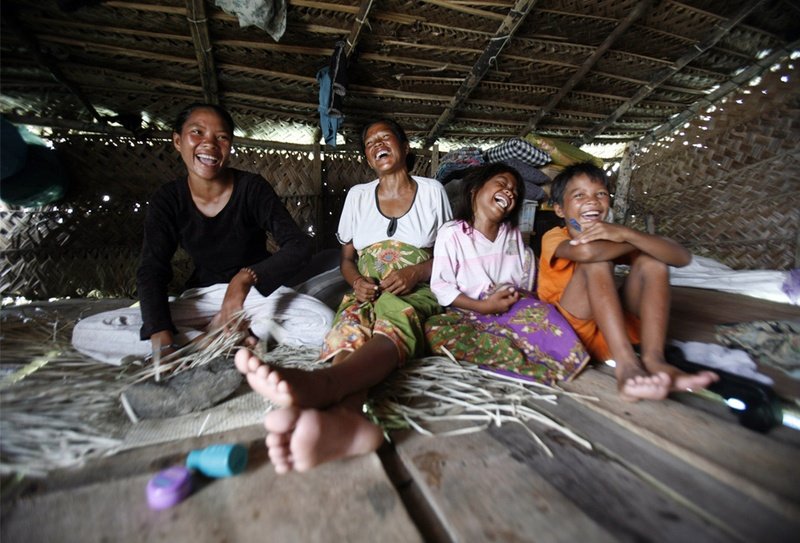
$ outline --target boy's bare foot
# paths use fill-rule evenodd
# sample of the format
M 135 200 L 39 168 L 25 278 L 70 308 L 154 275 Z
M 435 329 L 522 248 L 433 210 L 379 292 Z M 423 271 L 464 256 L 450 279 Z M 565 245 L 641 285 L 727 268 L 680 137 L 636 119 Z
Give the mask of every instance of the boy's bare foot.
M 669 392 L 671 381 L 669 375 L 663 372 L 649 374 L 642 368 L 637 365 L 628 365 L 617 363 L 615 374 L 617 381 L 619 395 L 624 401 L 633 402 L 645 399 L 650 400 L 662 400 L 666 398 Z
M 719 380 L 719 376 L 715 373 L 711 371 L 703 371 L 693 374 L 687 373 L 672 365 L 664 361 L 651 361 L 643 360 L 644 366 L 653 373 L 660 372 L 666 373 L 669 377 L 671 382 L 670 392 L 680 392 L 704 389 Z
M 336 406 L 327 410 L 305 409 L 290 407 L 272 411 L 266 415 L 264 425 L 268 431 L 266 439 L 270 459 L 274 466 L 276 473 L 281 474 L 292 470 L 302 472 L 326 462 L 364 454 L 377 450 L 384 438 L 380 428 L 366 419 L 356 411 L 340 406 Z
M 292 368 L 276 368 L 262 361 L 247 349 L 240 349 L 235 356 L 235 363 L 238 370 L 245 375 L 251 388 L 275 404 L 281 407 L 326 407 L 339 400 L 333 393 L 333 384 L 324 370 L 308 371 Z

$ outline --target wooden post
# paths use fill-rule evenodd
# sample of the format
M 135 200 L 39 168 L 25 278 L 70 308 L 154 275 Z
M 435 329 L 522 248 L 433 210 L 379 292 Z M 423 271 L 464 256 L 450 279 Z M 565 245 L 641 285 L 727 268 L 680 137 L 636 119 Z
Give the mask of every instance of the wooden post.
M 314 248 L 315 246 L 315 252 L 319 252 L 323 246 L 323 242 L 322 238 L 324 233 L 324 212 L 326 197 L 323 183 L 322 174 L 321 145 L 317 137 L 313 147 L 313 155 L 312 174 L 315 180 L 316 190 L 318 195 L 316 209 L 316 229 Z
M 439 150 L 438 143 L 435 143 L 432 148 L 431 153 L 431 157 L 430 166 L 431 170 L 429 174 L 431 178 L 435 176 L 438 170 L 439 162 Z
M 628 198 L 630 190 L 630 183 L 632 168 L 633 156 L 638 148 L 635 142 L 629 142 L 625 149 L 620 166 L 615 193 L 614 206 L 614 212 L 615 222 L 623 225 L 627 223 L 628 215 Z

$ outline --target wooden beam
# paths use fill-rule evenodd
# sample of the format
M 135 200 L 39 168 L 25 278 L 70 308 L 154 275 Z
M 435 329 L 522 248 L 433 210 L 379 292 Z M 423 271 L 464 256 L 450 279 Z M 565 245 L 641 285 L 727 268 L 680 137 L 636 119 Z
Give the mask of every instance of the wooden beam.
M 541 119 L 550 113 L 556 106 L 586 75 L 619 38 L 625 32 L 643 15 L 652 7 L 654 0 L 641 0 L 632 11 L 624 18 L 606 38 L 602 44 L 596 48 L 593 54 L 589 56 L 583 64 L 549 101 L 544 108 L 540 109 L 528 122 L 520 136 L 534 130 Z
M 354 23 L 348 36 L 346 42 L 345 56 L 349 59 L 356 47 L 360 38 L 361 32 L 364 26 L 368 24 L 368 17 L 374 0 L 362 0 L 360 7 L 355 19 Z
M 205 101 L 212 104 L 219 104 L 219 92 L 217 75 L 212 46 L 209 34 L 204 0 L 186 0 L 187 19 L 193 40 Z
M 650 78 L 649 82 L 638 90 L 632 98 L 620 106 L 606 119 L 584 134 L 575 144 L 579 145 L 589 143 L 599 134 L 612 125 L 631 108 L 637 104 L 659 87 L 665 88 L 662 84 L 687 65 L 711 48 L 733 28 L 753 12 L 764 4 L 765 0 L 759 0 L 744 5 L 734 16 L 717 25 L 715 29 L 705 41 L 695 44 L 670 67 L 660 70 Z
M 38 63 L 44 68 L 60 83 L 69 90 L 87 110 L 91 116 L 101 124 L 106 124 L 105 118 L 99 113 L 77 85 L 68 78 L 61 70 L 57 62 L 42 52 L 37 38 L 24 27 L 22 23 L 11 10 L 6 10 L 9 12 L 2 14 L 7 24 L 7 28 L 11 28 L 18 38 L 30 52 Z
M 534 5 L 537 0 L 516 0 L 515 4 L 505 17 L 484 51 L 481 55 L 447 107 L 424 140 L 423 149 L 431 146 L 446 127 L 452 120 L 456 112 L 479 84 L 506 44 L 512 37 Z
M 15 124 L 22 125 L 37 126 L 59 130 L 80 132 L 92 134 L 99 134 L 120 137 L 132 137 L 129 131 L 120 127 L 90 123 L 58 118 L 47 118 L 25 115 L 8 114 L 3 116 L 9 121 Z M 234 145 L 265 148 L 270 149 L 305 151 L 313 151 L 314 144 L 297 144 L 254 139 L 250 138 L 236 137 L 234 141 Z M 145 140 L 171 140 L 172 131 L 160 130 L 148 133 L 136 139 Z

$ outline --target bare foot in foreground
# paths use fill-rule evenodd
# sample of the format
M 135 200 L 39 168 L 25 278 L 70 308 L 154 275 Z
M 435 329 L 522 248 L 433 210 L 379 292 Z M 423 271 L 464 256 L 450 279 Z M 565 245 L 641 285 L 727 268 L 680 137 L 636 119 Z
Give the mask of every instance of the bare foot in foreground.
M 651 362 L 643 361 L 645 367 L 653 373 L 665 373 L 670 377 L 671 383 L 670 392 L 680 392 L 704 389 L 719 380 L 719 376 L 715 373 L 711 371 L 703 371 L 693 374 L 687 373 L 664 361 L 657 361 Z
M 637 365 L 624 365 L 618 363 L 615 370 L 619 395 L 624 401 L 635 402 L 643 399 L 652 400 L 662 400 L 666 398 L 669 393 L 671 381 L 669 375 L 664 372 L 649 374 L 642 368 Z
M 332 383 L 327 377 L 327 373 L 319 370 L 312 372 L 294 368 L 276 368 L 262 361 L 247 349 L 240 349 L 235 356 L 235 365 L 240 372 L 245 375 L 252 389 L 280 407 L 326 407 L 339 400 L 332 393 L 333 388 Z
M 339 406 L 327 410 L 305 409 L 290 407 L 269 412 L 265 418 L 264 425 L 268 432 L 265 442 L 276 473 L 281 474 L 291 471 L 305 472 L 322 463 L 376 451 L 383 441 L 383 434 L 380 428 L 366 419 L 358 412 Z

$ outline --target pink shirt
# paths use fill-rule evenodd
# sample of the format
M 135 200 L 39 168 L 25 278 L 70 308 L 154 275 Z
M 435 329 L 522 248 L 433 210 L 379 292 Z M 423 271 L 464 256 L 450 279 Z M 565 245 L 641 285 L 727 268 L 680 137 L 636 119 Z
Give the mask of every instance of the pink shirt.
M 535 273 L 535 265 L 532 250 L 526 246 L 519 230 L 506 223 L 501 224 L 496 240 L 491 241 L 464 221 L 452 221 L 443 225 L 439 230 L 434 248 L 434 256 L 431 280 L 431 288 L 439 303 L 444 306 L 450 305 L 460 293 L 474 299 L 480 299 L 481 295 L 501 284 L 508 284 L 526 290 L 532 290 Z

